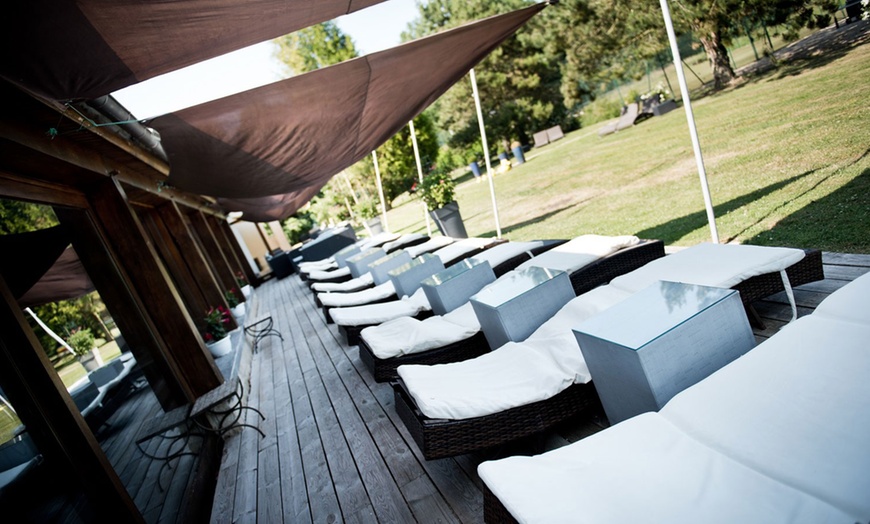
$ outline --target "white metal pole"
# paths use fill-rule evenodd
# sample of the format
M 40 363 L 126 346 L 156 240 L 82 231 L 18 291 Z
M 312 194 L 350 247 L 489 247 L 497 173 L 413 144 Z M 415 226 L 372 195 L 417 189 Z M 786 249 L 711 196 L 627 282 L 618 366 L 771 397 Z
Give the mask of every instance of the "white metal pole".
M 376 151 L 372 150 L 372 154 L 376 178 L 376 182 L 382 209 L 382 220 L 384 229 L 388 234 L 390 230 L 388 225 L 387 212 L 385 202 L 385 198 L 379 168 L 379 164 L 377 158 Z
M 413 120 L 412 119 L 409 123 L 411 139 L 416 162 L 416 165 L 418 173 L 418 179 L 421 186 L 423 183 L 423 176 L 421 163 Z M 425 202 L 422 203 L 427 231 L 427 235 L 431 236 L 432 232 L 427 206 Z
M 74 355 L 76 354 L 69 344 L 58 335 L 45 324 L 29 307 L 28 307 L 23 310 L 28 313 L 45 332 L 67 350 Z
M 667 0 L 660 0 L 661 7 L 669 39 L 675 67 L 686 114 L 700 180 L 710 230 L 713 243 L 719 243 L 719 239 L 712 202 L 708 185 L 706 173 L 692 109 L 689 92 L 683 70 L 681 66 L 681 57 L 679 51 Z
M 501 239 L 502 235 L 496 198 L 493 179 L 493 173 L 489 156 L 488 146 L 483 117 L 475 74 L 473 67 L 470 71 L 470 76 L 480 131 L 486 170 L 489 181 L 489 185 L 496 229 L 497 238 Z

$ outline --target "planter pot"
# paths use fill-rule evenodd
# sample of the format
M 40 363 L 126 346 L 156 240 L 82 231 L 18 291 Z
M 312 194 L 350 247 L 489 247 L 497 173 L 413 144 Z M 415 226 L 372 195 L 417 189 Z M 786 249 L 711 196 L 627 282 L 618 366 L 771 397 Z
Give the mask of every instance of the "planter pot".
M 513 155 L 517 162 L 517 165 L 523 164 L 525 162 L 523 150 L 521 146 L 517 146 L 512 149 Z
M 370 233 L 372 235 L 382 234 L 383 230 L 380 217 L 374 217 L 376 218 L 369 219 L 365 221 L 366 228 Z
M 469 166 L 474 177 L 477 178 L 481 176 L 481 173 L 479 165 L 476 161 L 471 163 L 470 162 Z
M 231 312 L 234 318 L 240 323 L 241 319 L 245 316 L 246 310 L 245 303 L 239 303 L 236 307 L 231 308 Z
M 87 354 L 79 357 L 79 361 L 85 369 L 86 371 L 91 372 L 103 366 L 103 362 L 101 357 L 96 350 L 92 350 Z
M 444 235 L 455 238 L 468 238 L 459 209 L 458 203 L 454 201 L 447 204 L 443 207 L 429 212 L 431 216 L 436 223 L 440 232 Z
M 209 350 L 213 357 L 218 358 L 227 354 L 231 352 L 233 348 L 231 338 L 228 334 L 226 337 L 215 342 L 211 343 L 206 343 L 206 346 Z
M 249 285 L 245 285 L 241 287 L 241 291 L 246 300 L 250 298 L 252 294 L 252 290 L 253 288 Z

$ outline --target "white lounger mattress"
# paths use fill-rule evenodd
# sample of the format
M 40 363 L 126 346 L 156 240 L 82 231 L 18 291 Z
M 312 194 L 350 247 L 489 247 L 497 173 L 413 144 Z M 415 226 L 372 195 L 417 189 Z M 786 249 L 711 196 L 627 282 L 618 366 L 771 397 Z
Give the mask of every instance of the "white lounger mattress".
M 578 384 L 590 381 L 587 367 L 571 330 L 586 319 L 618 303 L 659 280 L 669 280 L 718 287 L 730 287 L 754 275 L 782 270 L 804 257 L 803 250 L 736 245 L 702 244 L 653 261 L 630 273 L 616 278 L 609 285 L 599 287 L 568 302 L 556 315 L 541 326 L 525 341 L 517 344 L 528 344 L 550 339 L 542 354 L 558 360 L 548 369 L 534 363 L 527 370 L 546 370 L 536 377 L 528 373 L 527 380 L 537 383 L 539 390 L 560 392 L 569 386 L 549 370 L 567 366 Z M 431 418 L 465 419 L 486 415 L 541 400 L 539 393 L 525 398 L 513 391 L 514 384 L 502 380 L 502 376 L 512 376 L 512 369 L 525 370 L 528 363 L 520 357 L 531 352 L 504 354 L 500 349 L 486 355 L 490 367 L 503 369 L 501 373 L 466 374 L 464 370 L 473 368 L 480 357 L 448 365 L 401 365 L 397 371 L 423 414 Z M 453 375 L 461 375 L 474 385 L 456 385 Z M 474 391 L 459 391 L 465 387 L 473 387 Z M 709 274 L 698 267 L 709 267 Z M 681 276 L 688 273 L 689 279 Z
M 313 271 L 308 274 L 309 280 L 322 280 L 334 278 L 339 277 L 349 276 L 351 274 L 350 267 L 346 266 L 345 267 L 327 271 Z
M 330 316 L 337 325 L 348 326 L 354 326 L 376 324 L 404 316 L 412 316 L 432 308 L 422 288 L 416 291 L 411 297 L 404 297 L 399 300 L 376 304 L 368 304 L 364 306 L 340 307 L 330 309 Z
M 618 522 L 641 521 L 686 522 L 870 522 L 870 456 L 865 439 L 870 430 L 870 369 L 870 274 L 831 295 L 809 316 L 797 320 L 747 354 L 674 397 L 659 413 L 642 414 L 586 439 L 536 457 L 516 457 L 480 464 L 480 477 L 520 522 Z
M 316 282 L 312 285 L 312 289 L 317 292 L 352 292 L 360 290 L 373 285 L 374 280 L 370 272 L 368 272 L 358 277 L 347 281 L 335 283 L 331 282 Z
M 393 282 L 389 281 L 374 287 L 355 292 L 343 293 L 318 293 L 318 298 L 323 306 L 330 307 L 345 307 L 354 306 L 371 303 L 377 300 L 382 300 L 396 295 L 396 291 Z

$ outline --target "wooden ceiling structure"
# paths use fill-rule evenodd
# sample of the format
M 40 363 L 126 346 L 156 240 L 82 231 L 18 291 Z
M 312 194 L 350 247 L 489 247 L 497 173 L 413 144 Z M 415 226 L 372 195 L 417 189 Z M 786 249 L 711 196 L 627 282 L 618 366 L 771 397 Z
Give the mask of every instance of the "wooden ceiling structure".
M 167 163 L 134 142 L 126 133 L 111 125 L 101 125 L 79 107 L 44 99 L 0 80 L 0 94 L 6 106 L 0 120 L 0 198 L 28 201 L 52 206 L 101 297 L 108 308 L 164 410 L 190 403 L 224 381 L 203 341 L 204 313 L 209 308 L 226 304 L 225 293 L 237 286 L 236 275 L 242 272 L 250 283 L 257 280 L 223 213 L 211 199 L 166 186 Z M 46 460 L 79 477 L 63 479 L 83 486 L 100 521 L 143 522 L 142 516 L 117 476 L 32 331 L 4 277 L 0 275 L 0 384 Z

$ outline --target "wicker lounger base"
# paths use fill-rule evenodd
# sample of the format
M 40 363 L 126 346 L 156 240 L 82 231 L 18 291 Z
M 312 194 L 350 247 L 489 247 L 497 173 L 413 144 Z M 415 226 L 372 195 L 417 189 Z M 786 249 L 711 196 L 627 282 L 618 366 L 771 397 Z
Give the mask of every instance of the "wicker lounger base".
M 372 372 L 376 382 L 386 382 L 399 378 L 396 371 L 399 365 L 419 364 L 427 365 L 456 362 L 471 359 L 490 351 L 483 332 L 480 331 L 470 338 L 448 345 L 414 354 L 410 354 L 391 358 L 383 359 L 376 357 L 364 339 L 360 338 L 359 345 L 360 358 Z
M 431 419 L 422 414 L 416 406 L 401 380 L 393 383 L 396 410 L 427 460 L 449 457 L 502 445 L 515 440 L 542 432 L 567 419 L 584 411 L 592 402 L 596 394 L 592 384 L 575 384 L 550 399 L 521 406 L 497 413 L 476 418 L 459 420 Z
M 497 497 L 489 489 L 485 483 L 482 483 L 482 490 L 484 498 L 483 504 L 484 506 L 484 522 L 487 524 L 517 524 L 518 521 L 513 517 Z
M 361 339 L 360 332 L 367 327 L 375 326 L 380 324 L 367 324 L 365 325 L 348 326 L 342 325 L 337 325 L 339 331 L 345 343 L 349 346 L 359 345 Z M 433 316 L 433 311 L 429 310 L 428 311 L 424 311 L 412 317 L 421 320 Z
M 741 298 L 744 304 L 749 304 L 763 298 L 784 290 L 781 275 L 777 272 L 772 272 L 750 278 L 731 288 L 740 292 Z M 801 260 L 786 269 L 790 284 L 794 287 L 811 282 L 824 279 L 822 256 L 821 251 L 813 249 L 814 250 L 805 250 L 806 256 Z

